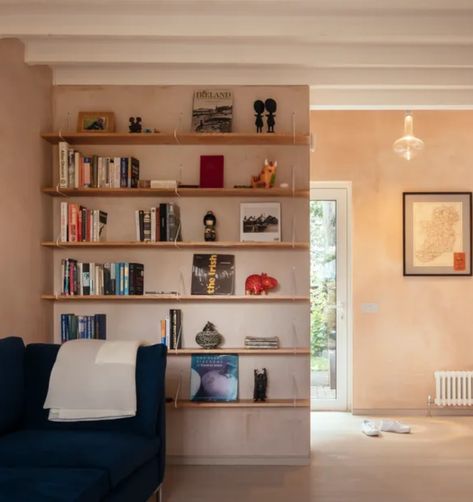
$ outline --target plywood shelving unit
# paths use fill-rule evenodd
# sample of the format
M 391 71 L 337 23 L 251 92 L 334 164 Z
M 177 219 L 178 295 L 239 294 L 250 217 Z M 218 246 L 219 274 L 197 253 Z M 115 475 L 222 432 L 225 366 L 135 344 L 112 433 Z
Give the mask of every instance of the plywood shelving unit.
M 146 171 L 142 179 L 174 179 L 181 162 L 186 186 L 175 189 L 130 188 L 58 188 L 56 175 L 41 191 L 55 200 L 55 233 L 40 245 L 55 253 L 54 290 L 41 295 L 42 300 L 53 302 L 56 322 L 61 313 L 75 312 L 86 315 L 99 310 L 107 314 L 107 336 L 113 340 L 116 331 L 122 340 L 130 333 L 141 340 L 146 332 L 148 342 L 157 340 L 159 319 L 171 308 L 182 308 L 184 319 L 184 348 L 168 351 L 167 395 L 174 398 L 166 407 L 173 416 L 168 422 L 168 454 L 178 456 L 211 457 L 217 459 L 221 456 L 276 458 L 281 455 L 299 460 L 309 458 L 309 345 L 308 332 L 309 298 L 308 294 L 309 256 L 308 230 L 309 160 L 308 89 L 300 85 L 265 88 L 235 87 L 235 106 L 251 109 L 255 93 L 264 92 L 278 100 L 278 123 L 297 133 L 256 134 L 252 133 L 188 133 L 173 129 L 176 118 L 186 113 L 193 89 L 161 87 L 162 99 L 156 109 L 172 101 L 172 111 L 162 129 L 169 132 L 131 134 L 127 132 L 107 133 L 45 132 L 41 137 L 53 147 L 63 139 L 86 155 L 136 156 Z M 64 296 L 56 293 L 60 288 L 60 261 L 74 251 L 84 262 L 137 261 L 145 263 L 145 290 L 188 292 L 190 287 L 180 287 L 178 273 L 189 281 L 193 250 L 213 252 L 236 250 L 238 293 L 230 296 L 202 296 L 183 294 Z M 241 399 L 235 402 L 197 402 L 189 400 L 190 357 L 194 354 L 239 354 Z M 117 227 L 117 221 L 131 228 L 134 212 L 159 197 L 177 201 L 181 209 L 181 219 L 189 222 L 185 242 L 136 242 L 132 233 Z M 55 239 L 59 234 L 59 202 L 70 199 L 78 204 L 80 198 L 89 198 L 91 207 L 109 212 L 115 226 L 109 225 L 109 240 L 101 242 L 61 242 Z M 102 102 L 117 103 L 116 115 L 129 116 L 120 107 L 122 92 L 134 103 L 129 109 L 140 110 L 158 95 L 149 86 L 130 90 L 104 86 L 99 89 L 59 89 L 56 105 L 57 124 L 74 109 L 99 109 Z M 283 242 L 240 242 L 238 228 L 239 202 L 280 202 L 284 228 Z M 225 188 L 196 188 L 198 156 L 206 154 L 225 154 Z M 266 296 L 246 296 L 242 290 L 246 274 L 266 272 L 282 276 L 281 289 Z M 285 188 L 254 189 L 241 186 L 259 171 L 266 155 L 278 160 L 278 175 Z M 204 319 L 214 321 L 225 337 L 225 346 L 219 349 L 203 350 L 188 342 L 203 325 Z M 230 231 L 223 231 L 216 242 L 199 242 L 202 234 L 194 231 L 208 209 L 215 210 L 222 225 L 237 225 Z M 269 368 L 269 399 L 263 403 L 251 400 L 253 371 L 256 366 Z M 283 349 L 248 349 L 242 346 L 245 334 L 280 335 Z M 254 117 L 250 110 L 248 122 L 243 122 L 241 113 L 234 124 L 236 130 L 253 130 Z M 267 433 L 260 434 L 257 428 L 266 427 L 270 419 L 277 442 L 267 441 Z M 214 435 L 222 419 L 225 431 L 232 430 L 232 438 Z M 199 434 L 187 434 L 189 421 Z M 146 120 L 161 120 L 154 110 Z M 183 433 L 187 439 L 186 447 L 181 451 Z M 252 440 L 248 440 L 248 426 L 251 422 Z M 209 426 L 215 416 L 219 422 Z M 294 227 L 294 218 L 299 218 L 299 224 Z M 288 423 L 293 429 L 288 435 Z

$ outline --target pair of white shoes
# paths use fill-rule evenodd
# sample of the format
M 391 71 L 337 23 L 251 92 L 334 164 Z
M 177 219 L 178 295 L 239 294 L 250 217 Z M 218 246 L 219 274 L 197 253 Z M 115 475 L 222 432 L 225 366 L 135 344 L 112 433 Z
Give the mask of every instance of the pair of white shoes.
M 404 434 L 412 432 L 410 426 L 399 422 L 394 420 L 382 420 L 378 423 L 371 420 L 363 420 L 362 425 L 362 432 L 368 436 L 379 436 L 381 431 L 386 432 L 391 432 Z

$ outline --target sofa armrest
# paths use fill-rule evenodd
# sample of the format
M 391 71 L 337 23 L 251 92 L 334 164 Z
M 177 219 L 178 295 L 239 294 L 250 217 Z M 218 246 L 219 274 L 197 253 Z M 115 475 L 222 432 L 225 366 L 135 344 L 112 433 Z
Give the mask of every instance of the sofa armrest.
M 16 429 L 20 426 L 24 409 L 24 356 L 25 347 L 22 339 L 18 337 L 9 337 L 0 340 L 0 435 Z

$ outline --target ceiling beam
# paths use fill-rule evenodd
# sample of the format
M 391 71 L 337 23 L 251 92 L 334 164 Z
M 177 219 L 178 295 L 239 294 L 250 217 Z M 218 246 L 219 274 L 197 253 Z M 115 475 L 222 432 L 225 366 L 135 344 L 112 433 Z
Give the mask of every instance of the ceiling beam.
M 369 15 L 273 16 L 269 14 L 263 19 L 259 16 L 234 15 L 230 17 L 223 15 L 204 16 L 192 15 L 148 15 L 138 10 L 127 15 L 119 14 L 116 8 L 103 14 L 90 15 L 83 11 L 73 15 L 66 15 L 55 12 L 44 14 L 4 12 L 0 9 L 0 35 L 21 38 L 35 36 L 76 36 L 153 37 L 218 37 L 227 38 L 255 37 L 264 38 L 275 43 L 281 40 L 286 41 L 353 43 L 439 43 L 452 44 L 473 43 L 473 13 L 417 16 L 402 16 L 398 15 L 384 16 Z
M 129 40 L 125 38 L 96 38 L 71 37 L 47 38 L 38 37 L 25 40 L 25 61 L 29 64 L 64 65 L 112 63 L 135 64 L 243 64 L 297 66 L 319 68 L 406 68 L 410 67 L 425 68 L 473 68 L 473 45 L 464 44 L 451 46 L 426 44 L 413 46 L 394 44 L 322 44 L 269 42 L 265 40 L 249 41 L 242 39 L 232 42 L 218 39 L 201 41 L 197 39 L 176 40 L 175 38 L 143 40 Z

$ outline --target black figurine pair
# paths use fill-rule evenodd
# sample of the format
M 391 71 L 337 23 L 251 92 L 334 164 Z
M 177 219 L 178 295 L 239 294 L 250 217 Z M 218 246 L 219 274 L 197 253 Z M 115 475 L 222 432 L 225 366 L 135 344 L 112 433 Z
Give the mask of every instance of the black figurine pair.
M 257 133 L 262 133 L 263 124 L 263 115 L 265 108 L 268 113 L 266 114 L 267 120 L 267 133 L 274 133 L 275 119 L 275 113 L 277 108 L 277 104 L 275 100 L 271 98 L 267 98 L 264 103 L 262 100 L 256 100 L 254 103 L 254 110 L 256 113 L 255 118 L 256 116 L 255 124 Z

